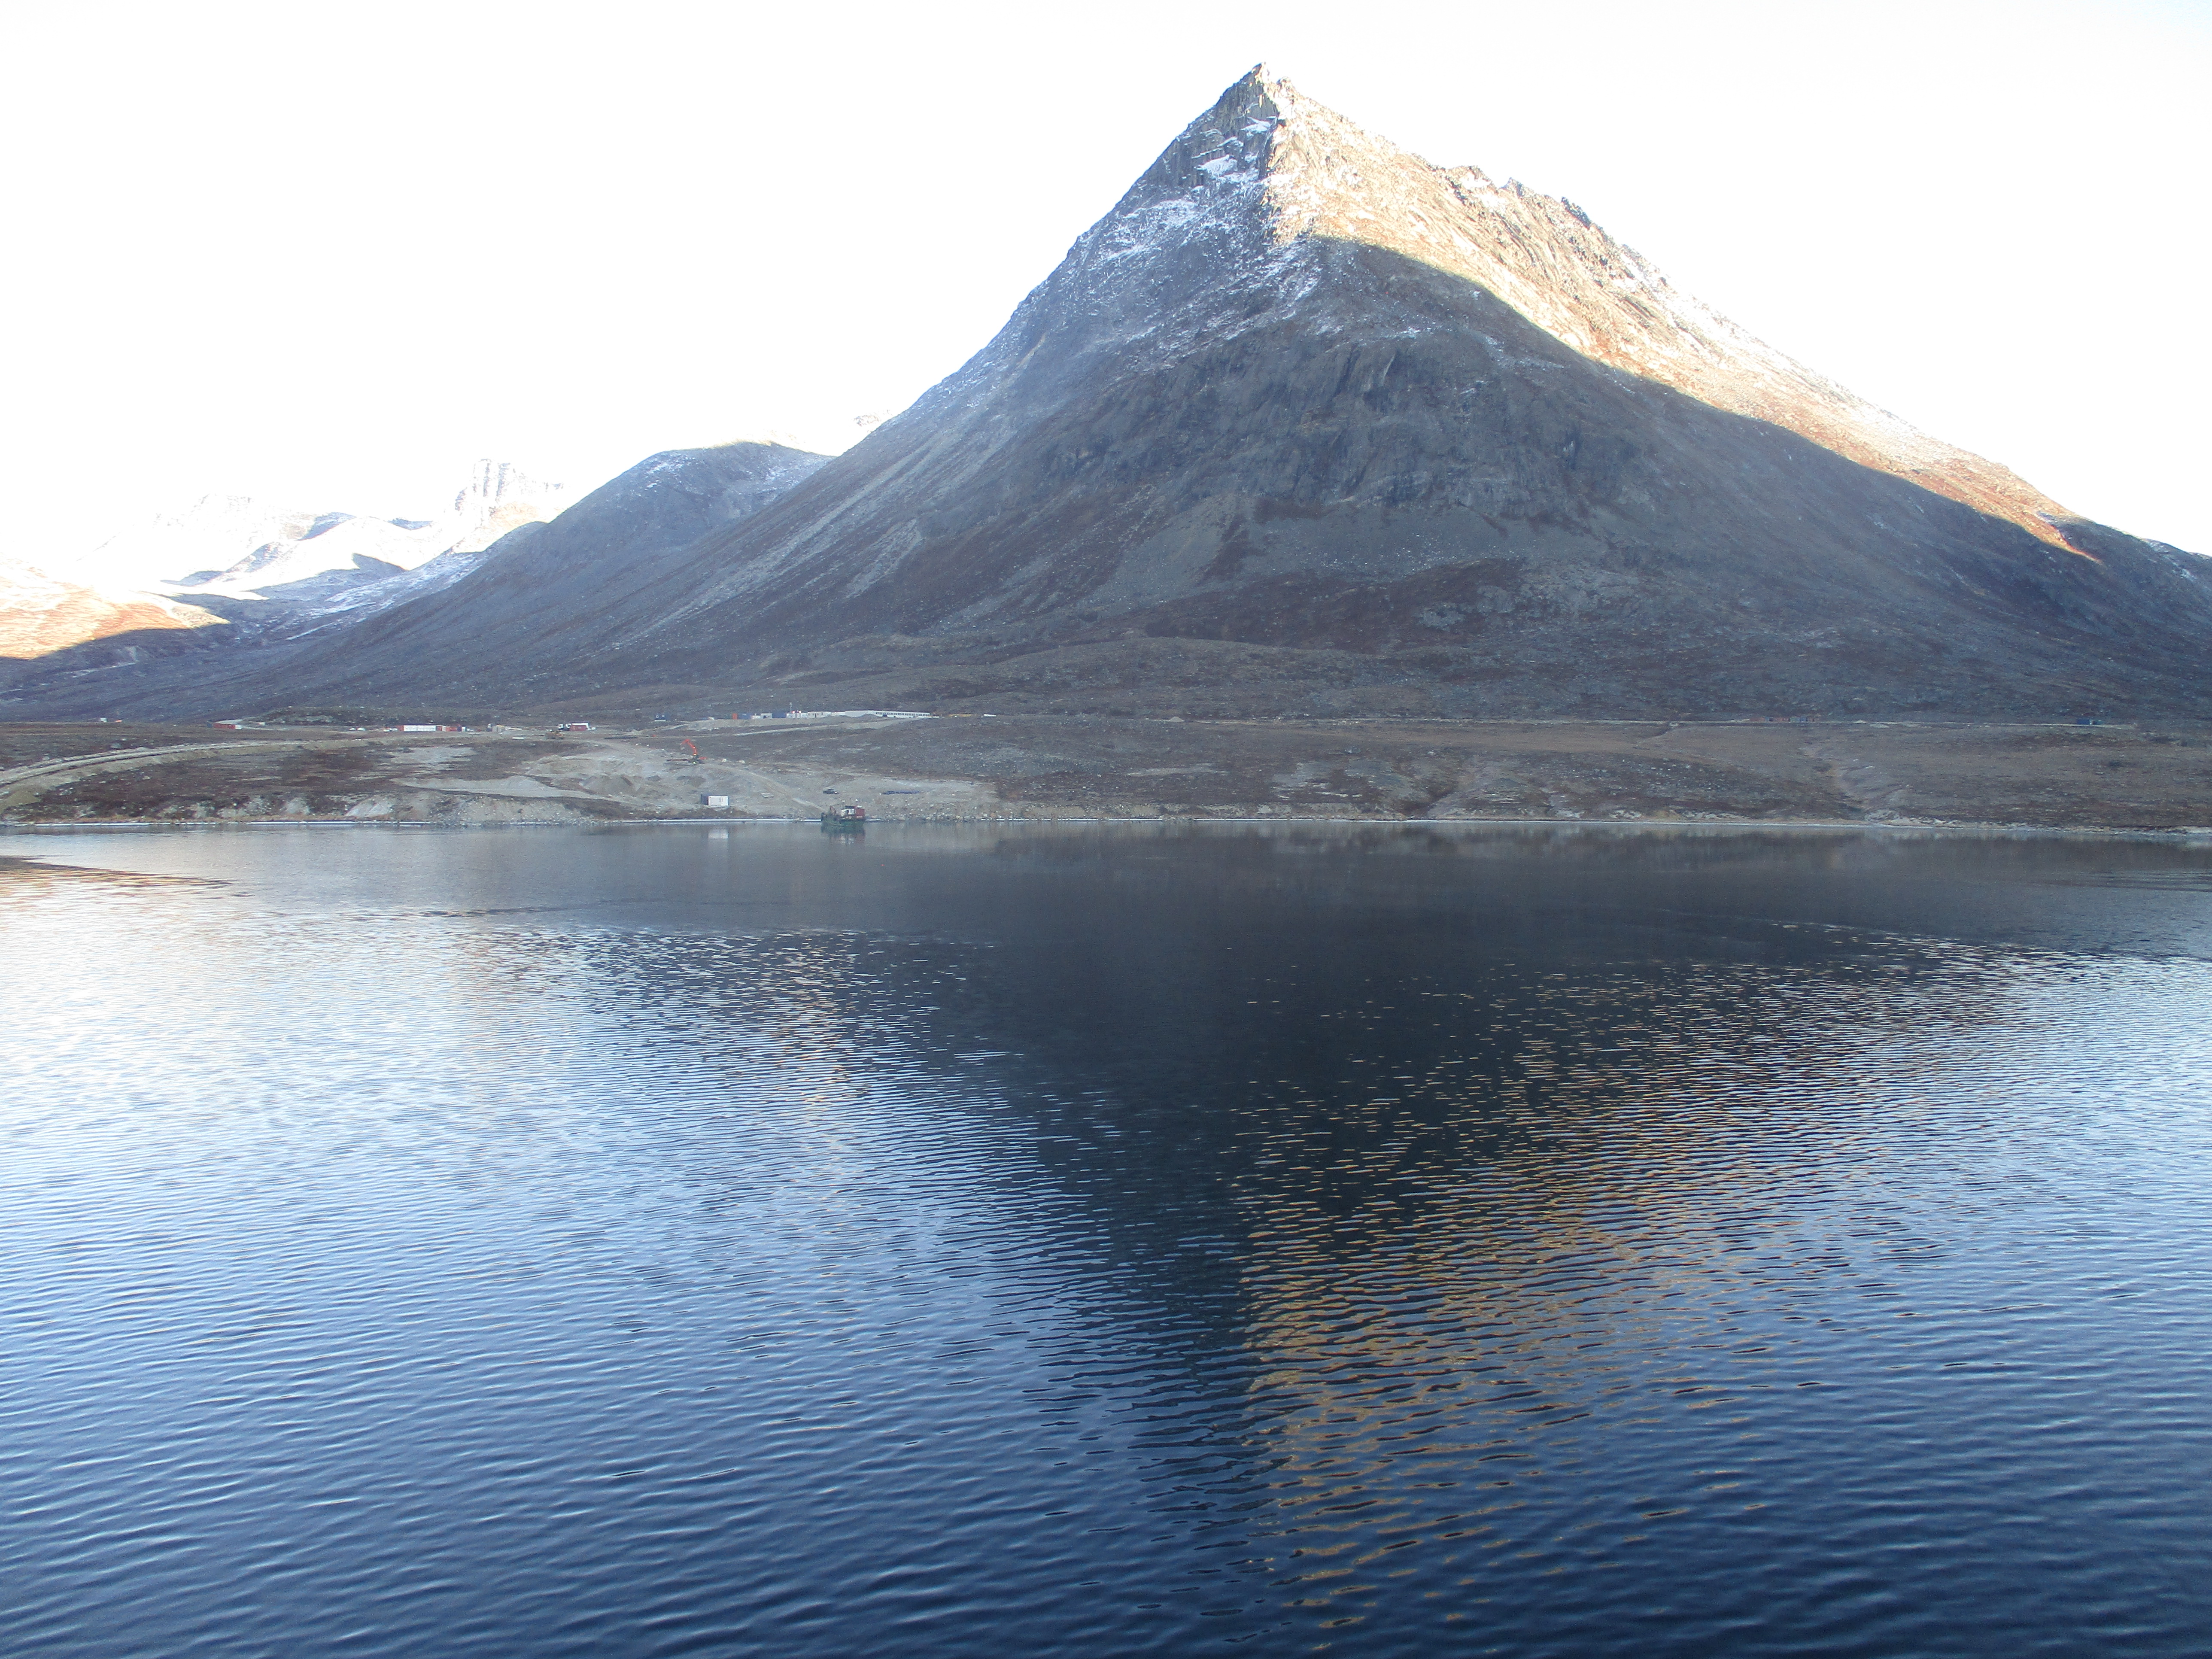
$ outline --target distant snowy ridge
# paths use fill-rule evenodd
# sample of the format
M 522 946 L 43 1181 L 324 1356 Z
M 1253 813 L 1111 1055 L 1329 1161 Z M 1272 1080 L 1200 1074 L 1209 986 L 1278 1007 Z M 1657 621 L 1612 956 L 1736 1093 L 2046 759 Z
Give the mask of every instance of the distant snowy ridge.
M 414 569 L 449 551 L 478 552 L 520 524 L 552 518 L 575 497 L 568 484 L 536 477 L 512 462 L 480 460 L 447 505 L 423 519 L 381 519 L 341 511 L 315 510 L 237 495 L 208 495 L 185 507 L 157 513 L 107 538 L 87 553 L 44 557 L 40 567 L 71 582 L 112 591 L 208 591 L 245 594 L 332 572 L 368 571 L 378 575 Z
M 567 484 L 539 478 L 512 462 L 479 461 L 446 506 L 428 519 L 389 519 L 279 507 L 244 495 L 210 495 L 180 509 L 158 513 L 76 558 L 0 560 L 0 654 L 27 659 L 126 632 L 222 627 L 246 639 L 312 632 L 338 620 L 353 620 L 459 580 L 504 536 L 556 516 L 574 497 Z
M 572 497 L 568 485 L 537 478 L 510 462 L 481 460 L 446 510 L 426 520 L 381 520 L 337 513 L 319 514 L 301 526 L 297 514 L 274 520 L 280 532 L 222 564 L 175 571 L 162 583 L 163 591 L 222 592 L 243 598 L 334 574 L 366 575 L 378 585 L 392 574 L 415 570 L 446 555 L 481 553 L 509 531 L 556 516 Z M 180 523 L 177 547 L 204 542 L 191 522 Z

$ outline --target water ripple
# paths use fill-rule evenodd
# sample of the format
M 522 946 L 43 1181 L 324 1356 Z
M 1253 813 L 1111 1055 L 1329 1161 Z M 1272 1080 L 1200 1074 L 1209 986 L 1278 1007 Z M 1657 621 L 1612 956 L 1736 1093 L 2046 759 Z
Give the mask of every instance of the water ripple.
M 2174 846 L 1954 838 L 1289 831 L 760 834 L 683 831 L 25 838 L 38 863 L 1 863 L 6 1304 L 0 1305 L 0 1613 L 21 1653 L 519 1655 L 1305 1650 L 1350 1654 L 2196 1653 L 2212 1620 L 2209 1477 L 2212 854 Z

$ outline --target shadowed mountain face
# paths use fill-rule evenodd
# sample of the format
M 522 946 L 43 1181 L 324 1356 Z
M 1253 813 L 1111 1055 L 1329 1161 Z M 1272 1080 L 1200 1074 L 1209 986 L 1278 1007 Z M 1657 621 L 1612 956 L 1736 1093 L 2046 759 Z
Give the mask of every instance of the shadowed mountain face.
M 969 364 L 774 504 L 642 565 L 626 559 L 613 523 L 542 582 L 511 560 L 347 634 L 270 682 L 266 701 L 313 695 L 512 696 L 520 659 L 544 697 L 691 684 L 878 702 L 1022 697 L 1068 708 L 1401 714 L 1805 712 L 2012 715 L 2110 709 L 2212 714 L 2201 657 L 2212 631 L 2212 562 L 2080 520 L 1999 466 L 1933 441 L 1803 369 L 1680 294 L 1569 204 L 1401 152 L 1255 70 L 1180 137 Z

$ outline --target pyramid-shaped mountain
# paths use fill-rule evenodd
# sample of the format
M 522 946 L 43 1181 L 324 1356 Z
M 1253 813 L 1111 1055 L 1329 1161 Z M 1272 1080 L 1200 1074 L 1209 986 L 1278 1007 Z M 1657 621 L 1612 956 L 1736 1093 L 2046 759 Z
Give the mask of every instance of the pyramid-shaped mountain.
M 2026 715 L 2115 709 L 2211 712 L 2212 562 L 2079 520 L 2001 467 L 1934 441 L 1808 371 L 1683 295 L 1569 203 L 1401 151 L 1255 69 L 1182 134 L 972 360 L 904 413 L 757 514 L 547 605 L 495 602 L 528 586 L 526 568 L 486 571 L 288 671 L 283 696 L 545 696 L 704 688 L 803 701 L 1024 699 L 1025 707 L 1198 713 L 1607 714 L 1786 711 Z

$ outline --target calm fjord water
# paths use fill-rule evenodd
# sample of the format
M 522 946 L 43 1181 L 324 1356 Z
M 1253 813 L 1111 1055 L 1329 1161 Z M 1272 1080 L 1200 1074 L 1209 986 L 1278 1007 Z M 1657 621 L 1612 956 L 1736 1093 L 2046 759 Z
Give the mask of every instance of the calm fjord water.
M 2212 1641 L 2212 848 L 2154 843 L 1830 833 L 1237 829 L 873 830 L 859 838 L 772 826 L 522 831 L 210 831 L 15 837 L 0 956 L 0 1626 L 15 1655 L 473 1656 L 866 1653 L 2201 1654 Z

